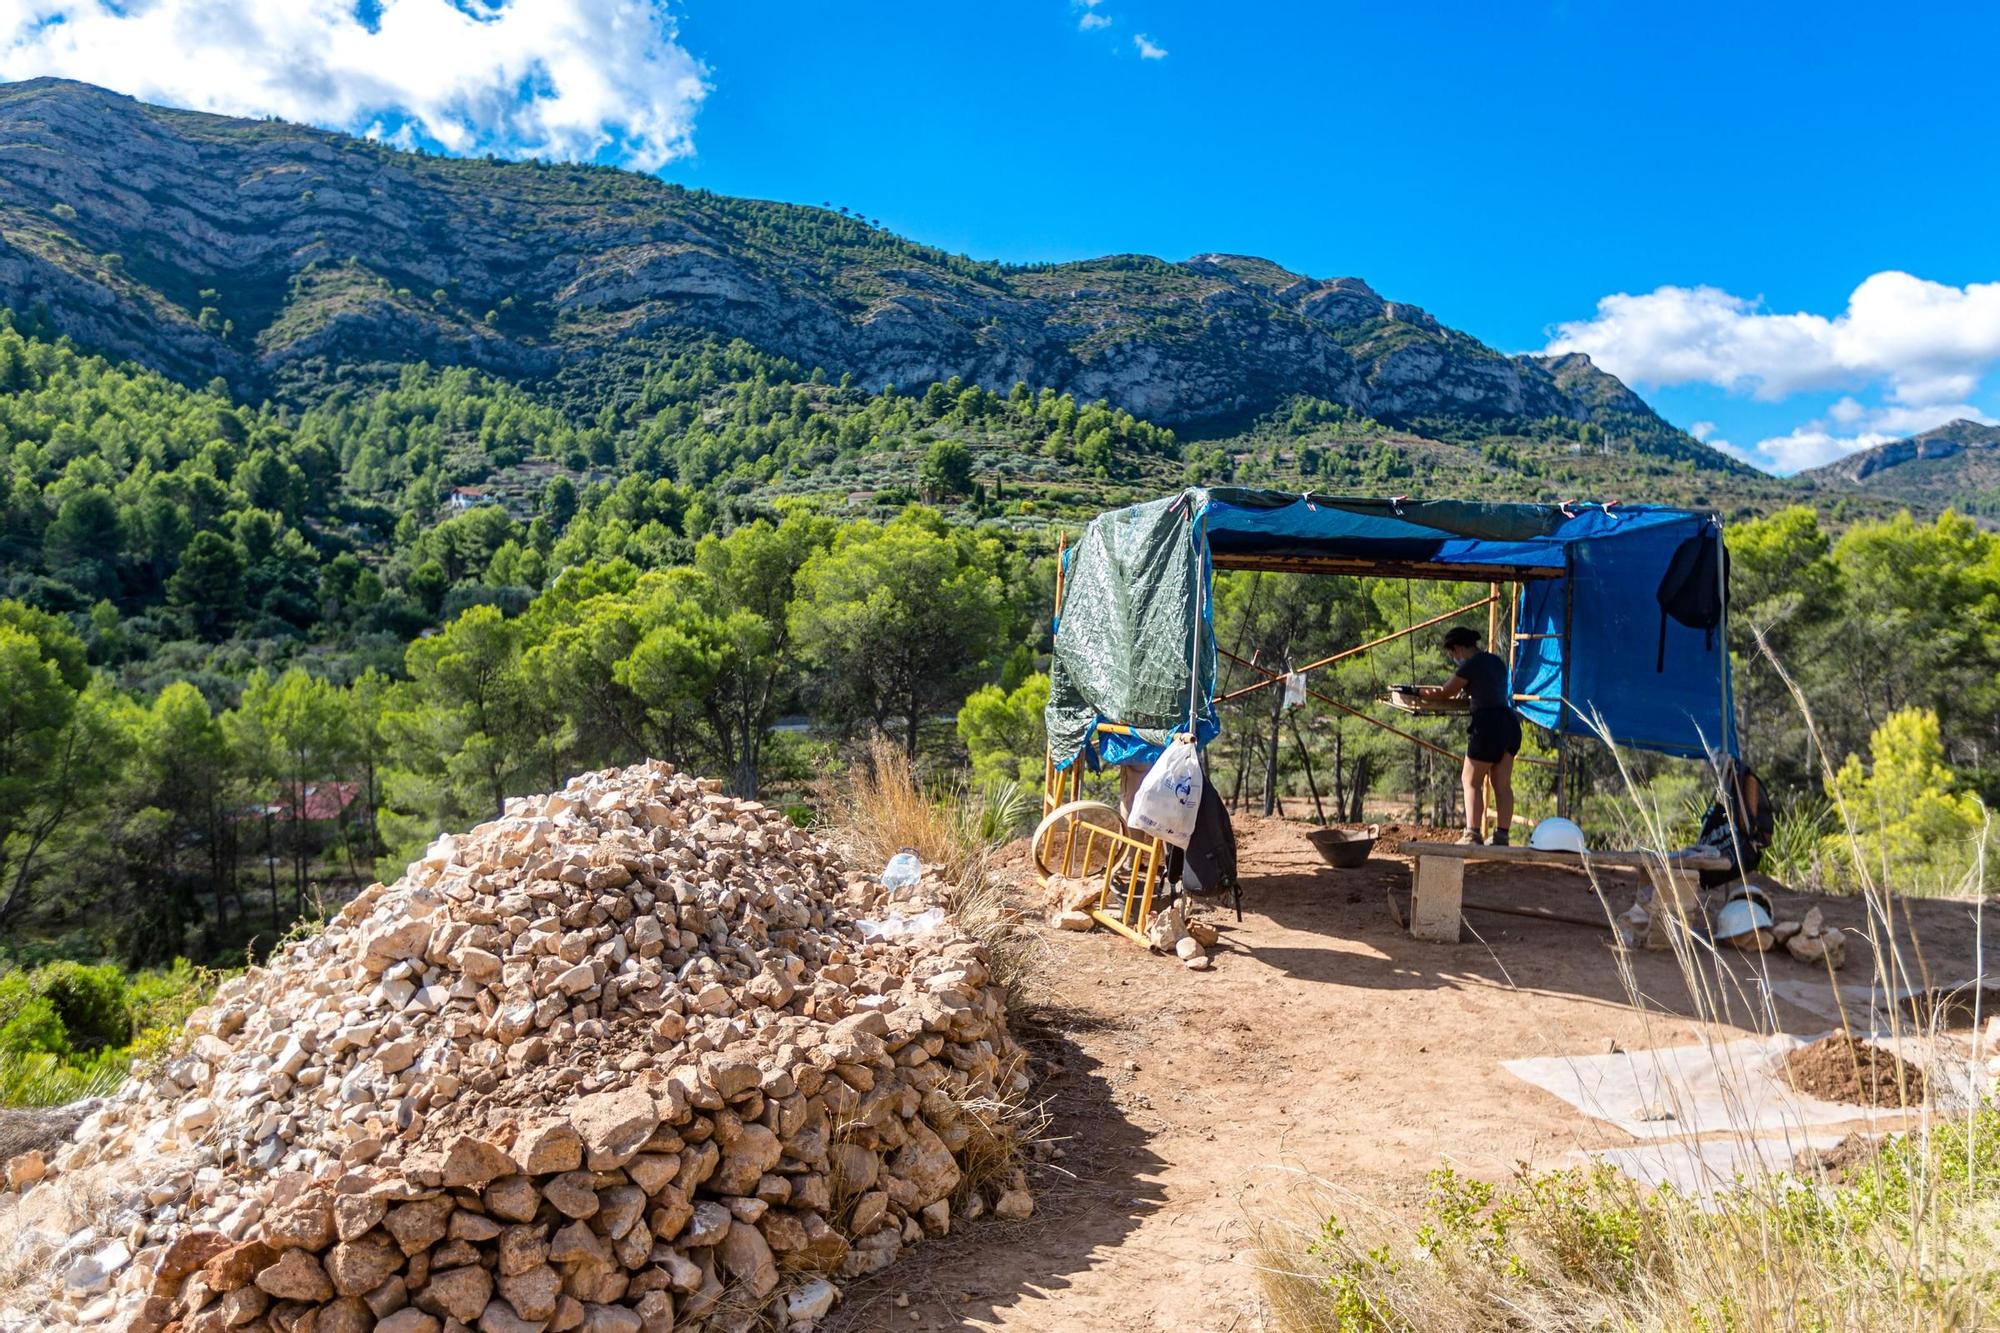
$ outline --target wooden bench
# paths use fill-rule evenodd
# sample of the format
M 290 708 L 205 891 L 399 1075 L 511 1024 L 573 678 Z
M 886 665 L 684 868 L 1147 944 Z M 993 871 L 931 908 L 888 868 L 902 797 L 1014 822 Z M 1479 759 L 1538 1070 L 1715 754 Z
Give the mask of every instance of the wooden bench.
M 1655 888 L 1652 923 L 1646 942 L 1648 948 L 1668 948 L 1668 937 L 1661 925 L 1668 911 L 1683 917 L 1698 903 L 1699 871 L 1728 869 L 1732 863 L 1722 857 L 1706 854 L 1605 851 L 1581 854 L 1524 847 L 1411 842 L 1398 849 L 1413 860 L 1413 891 L 1409 927 L 1414 938 L 1442 942 L 1457 942 L 1460 937 L 1463 874 L 1466 861 L 1488 861 L 1560 865 L 1574 868 L 1599 867 L 1644 869 Z

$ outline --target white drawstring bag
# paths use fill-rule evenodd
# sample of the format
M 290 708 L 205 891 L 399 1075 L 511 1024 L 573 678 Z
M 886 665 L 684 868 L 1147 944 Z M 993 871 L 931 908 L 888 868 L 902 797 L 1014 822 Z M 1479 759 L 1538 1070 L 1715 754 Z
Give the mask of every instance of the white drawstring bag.
M 1147 774 L 1133 800 L 1128 824 L 1134 829 L 1183 848 L 1189 844 L 1202 796 L 1203 779 L 1198 748 L 1189 734 L 1176 734 Z
M 1206 591 L 1202 578 L 1196 577 L 1194 627 L 1190 643 L 1190 673 L 1187 732 L 1174 735 L 1144 779 L 1132 801 L 1127 824 L 1132 829 L 1185 849 L 1192 837 L 1203 792 L 1203 778 L 1199 750 L 1195 740 L 1201 700 L 1200 645 Z M 1199 531 L 1191 525 L 1190 538 L 1196 543 L 1198 576 L 1201 568 Z

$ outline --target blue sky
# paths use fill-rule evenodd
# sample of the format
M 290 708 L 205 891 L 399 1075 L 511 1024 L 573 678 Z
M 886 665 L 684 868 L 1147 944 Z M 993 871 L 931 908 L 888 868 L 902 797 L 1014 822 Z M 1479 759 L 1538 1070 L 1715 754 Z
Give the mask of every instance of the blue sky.
M 2000 117 L 1989 89 L 2000 9 L 1932 5 L 1921 15 L 1862 5 L 1313 4 L 1199 5 L 1178 0 L 1025 0 L 968 4 L 595 0 L 385 0 L 349 29 L 306 0 L 50 0 L 67 30 L 0 18 L 0 76 L 65 72 L 160 100 L 411 135 L 452 149 L 613 158 L 721 192 L 852 207 L 909 236 L 981 257 L 1038 261 L 1135 250 L 1175 259 L 1214 249 L 1259 254 L 1314 276 L 1354 275 L 1508 351 L 1578 347 L 1629 379 L 1671 419 L 1766 465 L 1793 468 L 1961 415 L 2000 415 L 1990 373 L 2000 355 Z

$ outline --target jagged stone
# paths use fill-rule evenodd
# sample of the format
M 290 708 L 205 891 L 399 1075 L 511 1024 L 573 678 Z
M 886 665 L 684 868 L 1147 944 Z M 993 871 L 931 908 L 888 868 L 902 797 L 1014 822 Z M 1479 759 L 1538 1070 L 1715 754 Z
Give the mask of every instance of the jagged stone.
M 232 1242 L 222 1233 L 206 1229 L 195 1229 L 182 1234 L 162 1250 L 152 1263 L 153 1290 L 165 1295 L 167 1289 L 177 1289 L 181 1282 L 218 1255 L 231 1248 Z
M 628 1161 L 644 1146 L 660 1122 L 659 1112 L 650 1096 L 637 1086 L 582 1098 L 569 1108 L 569 1120 L 580 1137 L 590 1168 L 595 1171 L 614 1169 Z
M 312 1191 L 287 1206 L 273 1210 L 263 1220 L 263 1238 L 276 1249 L 301 1248 L 317 1252 L 326 1248 L 335 1239 L 335 1221 L 330 1197 L 322 1191 Z
M 437 1317 L 412 1307 L 407 1307 L 382 1317 L 375 1326 L 375 1333 L 440 1333 L 442 1326 Z
M 265 1292 L 280 1299 L 308 1302 L 325 1302 L 334 1296 L 334 1288 L 321 1264 L 312 1254 L 300 1249 L 288 1249 L 279 1255 L 276 1261 L 258 1272 L 255 1284 Z
M 518 1274 L 503 1274 L 497 1279 L 496 1287 L 516 1315 L 524 1319 L 545 1321 L 553 1317 L 561 1290 L 561 1277 L 554 1268 L 545 1264 Z
M 406 1257 L 398 1246 L 379 1233 L 336 1244 L 328 1253 L 323 1263 L 336 1291 L 342 1295 L 363 1295 L 374 1290 L 404 1267 Z
M 691 1219 L 678 1238 L 682 1248 L 694 1248 L 719 1244 L 731 1228 L 732 1218 L 728 1209 L 721 1204 L 704 1200 L 694 1205 Z
M 342 1194 L 335 1197 L 333 1208 L 337 1238 L 343 1241 L 353 1240 L 363 1235 L 382 1221 L 388 1210 L 389 1202 L 386 1198 L 363 1194 Z
M 202 1281 L 210 1291 L 227 1292 L 249 1284 L 260 1271 L 274 1262 L 279 1252 L 262 1240 L 252 1240 L 235 1245 L 211 1258 L 201 1269 Z
M 383 1225 L 401 1246 L 406 1254 L 414 1254 L 431 1246 L 445 1235 L 449 1218 L 455 1206 L 449 1197 L 438 1197 L 408 1203 L 392 1209 L 387 1213 Z
M 611 1262 L 611 1255 L 603 1239 L 584 1221 L 575 1221 L 558 1230 L 546 1247 L 546 1258 L 552 1262 L 569 1264 L 588 1261 L 601 1264 Z
M 600 1202 L 592 1173 L 581 1171 L 572 1171 L 556 1176 L 542 1187 L 542 1197 L 566 1217 L 580 1219 L 592 1217 L 599 1211 Z
M 540 1265 L 551 1258 L 553 1245 L 542 1226 L 515 1225 L 502 1228 L 495 1252 L 498 1271 L 503 1274 L 521 1273 Z
M 535 1123 L 521 1133 L 514 1147 L 514 1155 L 522 1172 L 534 1175 L 546 1175 L 576 1170 L 583 1165 L 584 1147 L 582 1139 L 576 1128 L 566 1120 L 552 1119 Z
M 491 1275 L 484 1268 L 468 1265 L 433 1274 L 426 1285 L 413 1297 L 416 1306 L 442 1318 L 454 1319 L 464 1324 L 472 1324 L 484 1312 L 491 1298 L 493 1284 Z
M 494 1181 L 482 1194 L 483 1204 L 492 1215 L 509 1221 L 526 1222 L 532 1219 L 540 1205 L 541 1194 L 531 1179 L 522 1174 Z
M 759 1229 L 753 1226 L 732 1226 L 717 1245 L 718 1262 L 757 1299 L 767 1296 L 776 1288 L 779 1278 L 777 1265 L 771 1249 Z
M 441 1169 L 443 1185 L 448 1188 L 482 1187 L 499 1177 L 516 1173 L 517 1167 L 512 1157 L 497 1144 L 469 1135 L 459 1135 L 449 1146 Z

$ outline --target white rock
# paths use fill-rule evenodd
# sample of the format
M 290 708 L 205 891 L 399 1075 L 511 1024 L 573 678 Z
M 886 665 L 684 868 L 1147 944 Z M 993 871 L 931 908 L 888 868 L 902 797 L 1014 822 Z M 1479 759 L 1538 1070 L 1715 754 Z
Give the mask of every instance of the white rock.
M 85 1254 L 74 1261 L 64 1275 L 64 1285 L 72 1293 L 79 1296 L 95 1295 L 105 1290 L 114 1278 L 131 1260 L 131 1252 L 123 1240 L 115 1240 L 94 1251 Z
M 198 1134 L 214 1125 L 219 1115 L 219 1110 L 214 1101 L 204 1098 L 198 1098 L 183 1105 L 175 1116 L 175 1127 L 182 1136 Z
M 832 1308 L 840 1293 L 833 1283 L 823 1278 L 818 1278 L 788 1295 L 786 1299 L 786 1316 L 793 1321 L 813 1321 L 824 1317 Z

